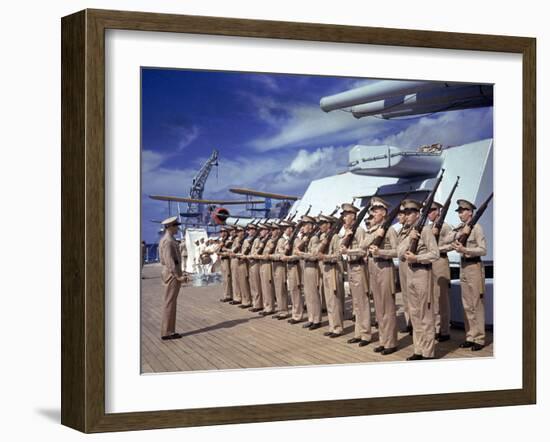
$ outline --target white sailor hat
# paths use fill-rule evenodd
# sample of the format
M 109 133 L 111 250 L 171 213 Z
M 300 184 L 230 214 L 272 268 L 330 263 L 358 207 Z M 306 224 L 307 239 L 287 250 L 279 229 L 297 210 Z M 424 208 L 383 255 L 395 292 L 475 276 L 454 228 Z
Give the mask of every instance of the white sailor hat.
M 173 226 L 177 226 L 181 225 L 181 224 L 176 216 L 172 216 L 174 217 L 170 217 L 161 222 L 161 223 L 165 228 Z

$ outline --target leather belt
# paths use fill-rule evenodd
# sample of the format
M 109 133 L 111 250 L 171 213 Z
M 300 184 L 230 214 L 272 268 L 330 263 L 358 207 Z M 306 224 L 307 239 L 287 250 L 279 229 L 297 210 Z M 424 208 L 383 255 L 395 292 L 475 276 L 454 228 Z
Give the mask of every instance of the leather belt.
M 448 256 L 446 252 L 441 252 L 440 254 L 440 258 L 447 258 Z
M 462 257 L 461 259 L 461 263 L 464 264 L 480 263 L 481 262 L 481 258 L 479 257 L 474 257 L 468 258 Z
M 411 269 L 430 269 L 432 268 L 432 264 L 430 263 L 426 264 L 420 263 L 410 263 L 409 265 Z
M 373 257 L 372 260 L 377 263 L 390 262 L 393 260 L 386 258 Z
M 358 259 L 350 260 L 348 260 L 348 264 L 352 265 L 357 264 L 363 264 L 364 262 L 362 258 Z

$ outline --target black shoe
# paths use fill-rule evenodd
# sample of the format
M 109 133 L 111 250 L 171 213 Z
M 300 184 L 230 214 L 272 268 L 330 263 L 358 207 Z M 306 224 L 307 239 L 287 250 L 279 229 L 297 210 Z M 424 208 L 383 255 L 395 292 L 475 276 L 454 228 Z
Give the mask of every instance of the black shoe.
M 377 353 L 379 353 L 383 351 L 384 350 L 384 346 L 379 346 L 375 348 L 374 349 L 373 351 Z
M 370 344 L 370 341 L 366 340 L 360 340 L 359 344 L 357 345 L 360 347 L 362 347 Z
M 263 311 L 258 314 L 265 317 L 266 316 L 272 315 L 274 313 L 273 311 L 269 312 Z
M 235 301 L 233 300 L 228 302 L 230 303 L 228 304 L 233 305 L 238 305 L 242 303 L 241 301 Z
M 250 307 L 249 311 L 255 313 L 260 311 L 264 309 L 256 307 L 255 307 L 251 308 Z
M 484 348 L 484 345 L 478 344 L 479 343 L 474 343 L 471 347 L 471 351 L 478 351 Z
M 475 344 L 474 342 L 470 341 L 465 341 L 458 346 L 461 348 L 469 348 L 474 346 Z
M 239 308 L 243 309 L 247 309 L 251 307 L 251 304 L 247 304 L 245 305 L 240 305 Z
M 275 314 L 270 317 L 273 319 L 278 319 L 279 317 L 279 315 L 277 314 Z
M 292 325 L 302 322 L 301 320 L 296 320 L 292 318 L 287 321 L 287 322 Z
M 383 355 L 388 355 L 393 353 L 397 351 L 397 347 L 394 347 L 390 348 L 386 348 L 380 353 Z
M 407 358 L 406 360 L 411 361 L 419 360 L 423 360 L 425 358 L 421 355 L 417 354 L 413 354 L 413 355 Z
M 182 338 L 182 335 L 178 333 L 173 333 L 173 334 L 161 337 L 162 340 L 169 340 L 178 339 Z
M 312 324 L 314 323 L 307 321 L 309 322 L 306 322 L 303 326 L 303 328 L 309 328 L 314 325 Z
M 283 316 L 278 316 L 277 319 L 280 320 L 284 320 L 288 318 L 290 316 L 288 315 L 281 315 Z
M 316 323 L 312 324 L 309 328 L 309 330 L 314 330 L 320 328 L 321 328 L 321 324 L 319 323 Z
M 347 341 L 348 344 L 353 344 L 362 342 L 360 338 L 354 338 L 356 337 L 349 339 Z
M 450 340 L 450 335 L 440 335 L 438 338 L 436 335 L 436 340 L 439 342 L 444 342 Z
M 335 333 L 331 332 L 326 332 L 322 334 L 325 336 L 330 337 Z
M 229 302 L 233 299 L 229 298 L 223 298 L 218 301 L 223 302 L 225 303 L 226 302 Z

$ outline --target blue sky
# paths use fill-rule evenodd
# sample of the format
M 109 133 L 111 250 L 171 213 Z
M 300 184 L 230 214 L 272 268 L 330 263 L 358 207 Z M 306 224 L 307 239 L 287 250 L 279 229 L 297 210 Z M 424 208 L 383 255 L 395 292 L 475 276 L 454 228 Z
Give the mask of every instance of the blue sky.
M 372 117 L 357 119 L 347 112 L 337 111 L 326 113 L 319 108 L 319 98 L 373 82 L 369 79 L 296 75 L 180 70 L 144 68 L 142 74 L 142 236 L 148 242 L 156 242 L 158 227 L 150 219 L 162 219 L 168 216 L 167 204 L 147 197 L 152 194 L 187 196 L 191 182 L 201 165 L 216 148 L 219 152 L 219 168 L 213 170 L 206 185 L 204 198 L 239 198 L 226 190 L 230 187 L 244 187 L 302 196 L 311 180 L 341 172 L 346 170 L 349 148 L 356 144 L 389 144 L 401 147 L 412 147 L 439 142 L 445 145 L 456 145 L 491 137 L 493 133 L 492 107 L 440 113 L 413 119 L 387 120 Z

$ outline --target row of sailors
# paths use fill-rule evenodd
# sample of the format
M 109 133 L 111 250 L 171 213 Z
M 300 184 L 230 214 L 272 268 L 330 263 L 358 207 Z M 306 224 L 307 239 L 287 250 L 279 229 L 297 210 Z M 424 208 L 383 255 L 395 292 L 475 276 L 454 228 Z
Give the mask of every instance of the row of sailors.
M 320 253 L 320 248 L 337 217 L 321 215 L 316 219 L 309 216 L 301 217 L 302 227 L 290 251 L 289 242 L 296 225 L 292 222 L 250 224 L 246 227 L 230 226 L 223 227 L 217 252 L 220 256 L 224 283 L 224 296 L 222 300 L 265 316 L 272 315 L 277 319 L 287 319 L 290 324 L 304 322 L 304 294 L 308 321 L 302 326 L 312 331 L 321 327 L 322 295 L 326 303 L 329 325 L 325 336 L 336 338 L 343 334 L 344 310 L 344 268 L 347 272 L 355 320 L 354 337 L 348 340 L 348 344 L 368 345 L 373 339 L 369 295 L 372 294 L 380 341 L 373 351 L 386 355 L 397 352 L 397 322 L 393 258 L 399 258 L 399 275 L 407 329 L 413 336 L 414 352 L 407 360 L 433 359 L 437 342 L 449 340 L 450 314 L 449 299 L 450 271 L 447 252 L 454 250 L 461 254 L 461 286 L 466 338 L 460 347 L 478 351 L 485 345 L 484 306 L 483 302 L 484 282 L 483 264 L 480 257 L 486 255 L 486 241 L 480 224 L 474 225 L 465 247 L 456 240 L 461 233 L 470 233 L 469 223 L 476 207 L 466 200 L 457 200 L 457 211 L 462 223 L 454 229 L 444 222 L 439 233 L 434 226 L 441 209 L 440 203 L 434 203 L 429 213 L 430 225 L 426 225 L 419 234 L 413 227 L 419 218 L 422 203 L 411 199 L 402 201 L 398 218 L 401 228 L 390 227 L 386 232 L 382 227 L 390 205 L 384 199 L 373 197 L 365 228 L 358 228 L 353 235 L 352 227 L 359 209 L 348 203 L 342 205 L 343 228 L 339 234 L 333 236 L 325 253 Z M 411 239 L 418 239 L 417 254 L 408 251 Z M 382 237 L 380 248 L 372 244 L 377 237 Z M 288 295 L 293 308 L 288 312 Z M 348 248 L 344 247 L 343 240 L 347 237 Z M 318 232 L 311 234 L 317 226 Z

